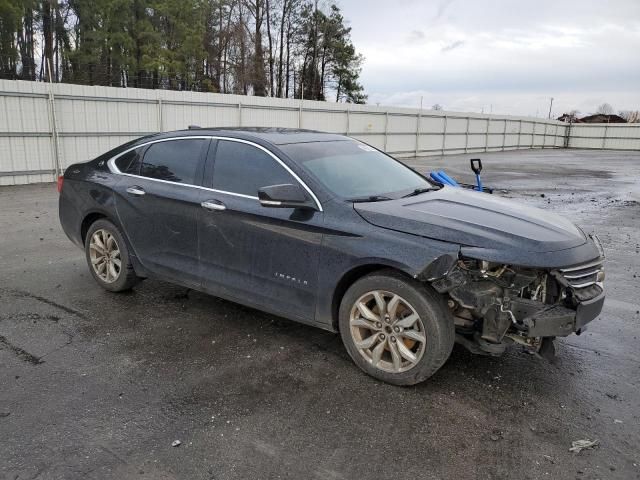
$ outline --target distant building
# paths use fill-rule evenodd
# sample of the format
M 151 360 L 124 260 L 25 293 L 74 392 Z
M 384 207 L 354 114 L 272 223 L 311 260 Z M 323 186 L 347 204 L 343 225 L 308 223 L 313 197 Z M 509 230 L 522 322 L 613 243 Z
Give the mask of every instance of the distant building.
M 580 121 L 582 123 L 628 123 L 625 119 L 618 115 L 612 114 L 595 114 L 591 115 L 581 118 Z
M 581 120 L 577 118 L 577 116 L 573 114 L 568 114 L 566 113 L 557 118 L 557 120 L 560 121 L 568 123 L 581 123 Z

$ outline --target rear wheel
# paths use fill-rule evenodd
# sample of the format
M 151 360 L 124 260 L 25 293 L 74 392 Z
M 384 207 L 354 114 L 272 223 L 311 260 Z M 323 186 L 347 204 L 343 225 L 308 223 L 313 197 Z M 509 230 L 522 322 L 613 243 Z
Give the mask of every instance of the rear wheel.
M 128 249 L 123 237 L 118 228 L 108 220 L 100 219 L 93 223 L 89 228 L 85 242 L 85 250 L 87 262 L 92 275 L 99 285 L 108 290 L 116 292 L 128 290 L 134 286 L 139 280 L 135 273 L 133 266 L 130 260 Z
M 454 323 L 448 308 L 441 297 L 427 286 L 392 271 L 382 271 L 364 277 L 352 285 L 343 297 L 339 313 L 340 332 L 347 351 L 358 366 L 371 376 L 395 385 L 412 385 L 423 381 L 435 373 L 447 360 L 453 347 L 455 335 Z

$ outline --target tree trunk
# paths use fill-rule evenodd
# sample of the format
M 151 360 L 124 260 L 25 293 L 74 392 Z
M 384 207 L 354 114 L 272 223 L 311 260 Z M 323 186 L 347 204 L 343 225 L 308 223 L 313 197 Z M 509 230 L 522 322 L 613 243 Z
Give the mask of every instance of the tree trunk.
M 309 87 L 310 91 L 308 97 L 312 99 L 317 99 L 317 96 L 315 90 L 317 66 L 317 58 L 318 50 L 317 52 L 318 42 L 318 0 L 315 1 L 313 28 L 312 60 L 311 63 L 311 84 Z
M 325 100 L 324 93 L 325 75 L 327 62 L 326 43 L 323 47 L 321 63 L 321 70 L 320 74 L 319 85 L 318 100 Z
M 240 27 L 239 29 L 241 34 L 240 41 L 240 71 L 236 75 L 240 77 L 235 81 L 240 81 L 241 85 L 241 90 L 244 95 L 247 95 L 248 92 L 247 87 L 247 80 L 246 57 L 246 45 L 244 31 L 245 33 L 245 25 L 243 19 L 242 2 L 239 9 L 239 21 Z
M 60 6 L 56 1 L 53 13 L 54 15 L 54 32 L 55 36 L 54 43 L 55 77 L 57 81 L 62 81 L 61 71 L 61 66 L 63 63 L 65 30 L 64 24 L 64 20 L 61 16 Z
M 271 30 L 271 22 L 270 1 L 266 0 L 266 5 L 267 29 L 269 49 L 269 87 L 270 85 L 269 95 L 273 97 L 274 95 L 274 63 L 273 46 L 273 42 Z
M 290 82 L 290 64 L 291 66 L 290 59 L 291 47 L 290 23 L 288 29 L 287 39 L 286 54 L 286 64 L 285 91 L 284 98 L 289 98 Z
M 286 77 L 285 98 L 289 98 L 290 83 L 291 67 L 291 42 L 292 30 L 291 21 L 290 17 L 287 21 L 287 36 L 286 59 Z M 295 88 L 295 79 L 294 81 L 294 90 Z M 294 94 L 295 97 L 295 91 Z
M 277 89 L 276 96 L 282 98 L 283 92 L 283 66 L 284 44 L 284 28 L 286 17 L 288 14 L 287 12 L 288 0 L 283 0 L 282 14 L 279 33 L 280 33 L 279 58 L 278 68 Z
M 254 95 L 259 96 L 266 96 L 266 81 L 264 67 L 264 55 L 262 43 L 262 23 L 264 15 L 263 0 L 255 0 L 255 49 L 253 75 L 253 79 Z
M 24 27 L 23 42 L 21 50 L 21 55 L 23 67 L 23 79 L 28 80 L 36 80 L 35 71 L 34 32 L 34 20 L 33 9 L 25 6 L 25 10 L 23 23 Z
M 46 81 L 53 80 L 53 73 L 51 69 L 53 65 L 53 51 L 54 47 L 53 42 L 53 25 L 52 4 L 57 0 L 46 0 L 42 2 L 42 19 L 44 43 L 44 56 L 45 68 L 47 73 L 46 77 Z
M 222 77 L 222 70 L 223 48 L 224 47 L 223 40 L 223 27 L 223 16 L 224 10 L 222 1 L 220 1 L 218 5 L 218 26 L 218 42 L 216 62 L 214 66 L 214 82 L 218 92 L 223 92 Z

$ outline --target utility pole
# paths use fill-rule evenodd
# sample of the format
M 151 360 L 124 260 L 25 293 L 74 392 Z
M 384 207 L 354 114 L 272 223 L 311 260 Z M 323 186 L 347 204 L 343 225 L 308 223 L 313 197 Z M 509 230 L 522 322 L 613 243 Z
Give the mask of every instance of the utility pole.
M 554 99 L 552 96 L 550 99 L 550 104 L 548 116 L 548 119 L 551 119 L 552 107 Z

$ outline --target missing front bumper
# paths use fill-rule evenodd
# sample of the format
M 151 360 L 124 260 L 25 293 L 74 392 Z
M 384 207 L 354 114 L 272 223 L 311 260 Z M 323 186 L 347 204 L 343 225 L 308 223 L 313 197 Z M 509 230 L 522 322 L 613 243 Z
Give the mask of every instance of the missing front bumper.
M 527 336 L 534 337 L 546 337 L 567 336 L 573 333 L 579 333 L 584 330 L 586 325 L 597 317 L 602 311 L 605 295 L 603 290 L 599 295 L 591 299 L 580 302 L 575 310 L 560 305 L 556 305 L 537 311 L 523 320 Z

